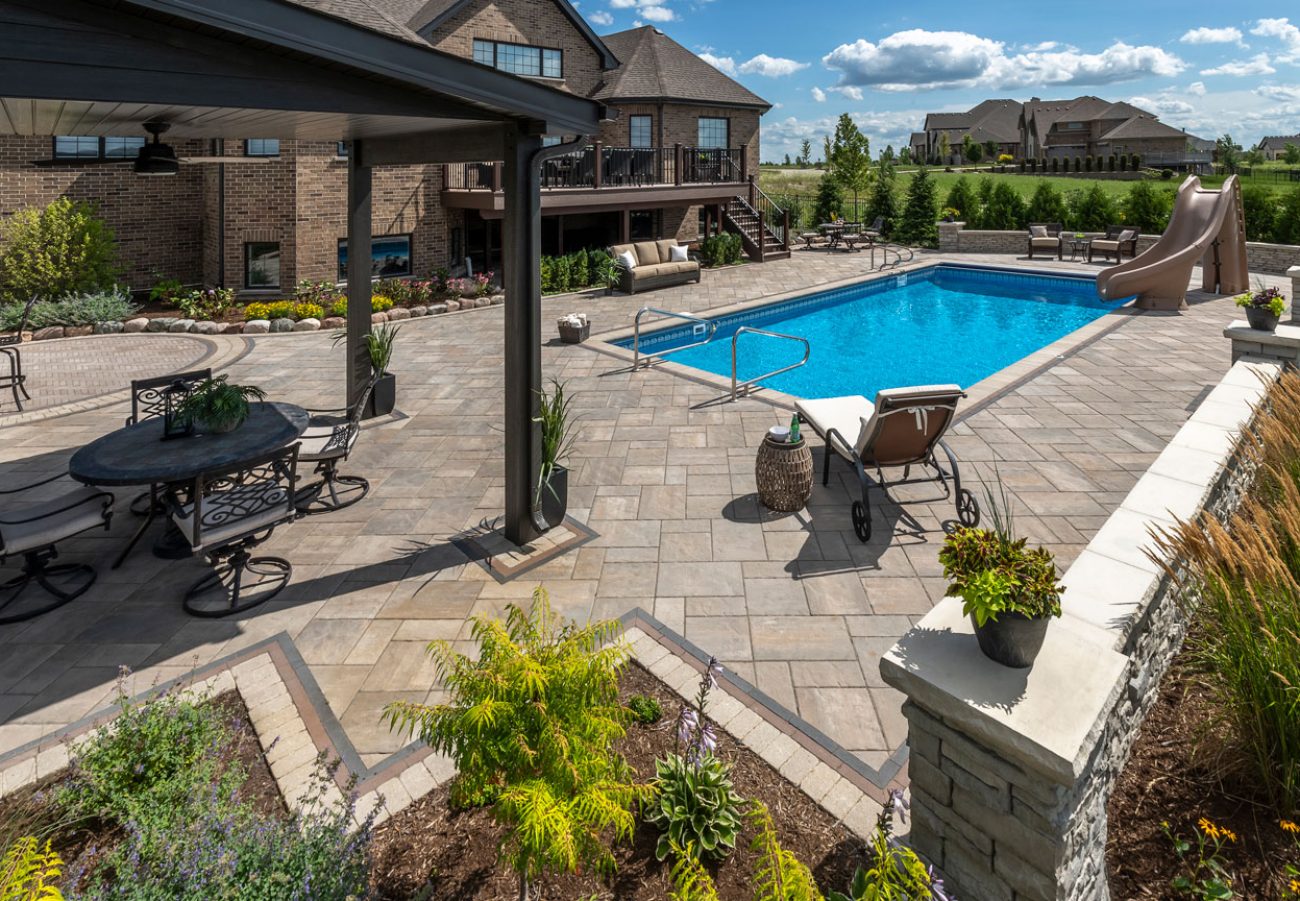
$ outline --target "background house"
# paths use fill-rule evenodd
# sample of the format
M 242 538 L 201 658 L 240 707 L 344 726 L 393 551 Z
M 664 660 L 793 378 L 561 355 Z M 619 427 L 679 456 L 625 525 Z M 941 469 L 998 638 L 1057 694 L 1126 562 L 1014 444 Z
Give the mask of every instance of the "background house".
M 1140 154 L 1143 165 L 1187 169 L 1208 165 L 1211 158 L 1203 140 L 1159 121 L 1154 114 L 1124 102 L 1113 103 L 1094 96 L 1083 96 L 1068 100 L 1042 100 L 1034 98 L 1024 104 L 1020 120 L 1021 141 L 1025 157 L 1041 159 L 1088 157 L 1107 157 L 1112 154 Z
M 385 11 L 438 50 L 601 101 L 613 119 L 543 170 L 543 251 L 555 253 L 637 239 L 668 237 L 694 241 L 705 227 L 750 227 L 732 220 L 727 209 L 748 195 L 750 171 L 757 172 L 760 117 L 771 105 L 650 26 L 599 37 L 567 0 L 391 0 Z M 140 177 L 131 166 L 146 137 L 132 138 L 80 137 L 75 122 L 57 122 L 49 136 L 0 138 L 0 216 L 64 196 L 94 202 L 119 238 L 127 283 L 138 291 L 163 278 L 235 288 L 250 293 L 288 292 L 298 280 L 340 280 L 345 257 L 347 142 L 272 140 L 242 133 L 219 140 L 171 141 L 182 161 L 176 176 Z M 374 275 L 426 275 L 438 268 L 486 270 L 501 266 L 501 163 L 487 159 L 481 163 L 387 167 L 374 171 Z M 551 135 L 547 142 L 573 141 L 575 136 Z
M 1282 136 L 1265 136 L 1255 148 L 1269 161 L 1275 161 L 1283 159 L 1288 144 L 1300 147 L 1300 134 Z
M 973 142 L 983 145 L 990 141 L 998 144 L 998 154 L 1009 154 L 1019 159 L 1021 153 L 1021 136 L 1019 126 L 1022 103 L 1007 99 L 990 99 L 982 102 L 966 112 L 950 113 L 931 113 L 926 116 L 922 131 L 912 135 L 913 157 L 946 165 L 963 162 L 962 147 L 965 136 L 969 134 Z M 944 135 L 947 139 L 947 155 L 942 154 Z M 924 147 L 918 147 L 918 137 L 924 137 Z

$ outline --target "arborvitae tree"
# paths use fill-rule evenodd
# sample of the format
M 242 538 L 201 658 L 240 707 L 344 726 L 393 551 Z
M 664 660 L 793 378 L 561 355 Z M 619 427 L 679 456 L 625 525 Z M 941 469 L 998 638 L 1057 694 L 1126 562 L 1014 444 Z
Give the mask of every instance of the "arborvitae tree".
M 1051 168 L 1053 173 L 1059 172 L 1059 167 L 1060 159 L 1054 156 L 1051 160 Z
M 997 161 L 999 154 L 999 147 L 996 141 L 992 140 L 986 140 L 982 146 L 984 157 L 993 162 Z
M 1064 198 L 1049 181 L 1041 180 L 1037 185 L 1029 203 L 1026 214 L 1028 222 L 1051 223 L 1065 223 L 1068 218 L 1068 212 Z
M 1275 242 L 1286 244 L 1300 244 L 1300 185 L 1290 191 L 1284 198 L 1280 210 L 1278 210 L 1273 229 Z
M 1023 228 L 1025 224 L 1026 208 L 1023 200 L 1020 195 L 1006 179 L 999 179 L 994 186 L 988 203 L 984 208 L 981 221 L 981 228 L 999 230 L 1010 230 Z
M 844 208 L 844 199 L 841 187 L 836 179 L 831 174 L 825 174 L 820 180 L 816 197 L 814 212 L 814 216 L 817 222 L 830 222 L 838 215 L 842 215 Z
M 986 176 L 979 179 L 976 191 L 978 199 L 979 205 L 976 222 L 972 227 L 983 228 L 983 212 L 990 202 L 992 198 L 994 181 L 990 176 Z
M 1078 173 L 1083 171 L 1082 166 L 1082 158 L 1077 156 L 1074 159 L 1074 172 Z
M 1141 162 L 1141 158 L 1140 154 L 1135 153 L 1131 155 L 1131 168 L 1136 171 L 1140 168 Z
M 913 176 L 908 188 L 906 201 L 901 220 L 897 230 L 897 236 L 900 241 L 909 245 L 931 247 L 937 246 L 938 238 L 936 200 L 934 183 L 926 169 L 922 166 Z
M 972 142 L 965 146 L 965 155 L 967 160 L 973 164 L 978 164 L 983 157 L 983 148 L 979 143 Z
M 895 173 L 892 165 L 882 165 L 874 183 L 867 214 L 863 221 L 872 222 L 878 218 L 882 221 L 881 234 L 887 237 L 895 232 L 900 211 L 895 189 Z
M 937 151 L 940 164 L 944 165 L 948 165 L 950 161 L 951 152 L 949 136 L 946 131 L 941 131 L 939 137 Z
M 1084 171 L 1089 172 L 1093 171 L 1093 156 L 1089 154 L 1084 159 Z
M 787 153 L 784 156 L 784 166 L 788 167 L 792 165 L 791 155 Z
M 978 218 L 978 202 L 966 176 L 960 176 L 950 190 L 944 203 L 945 207 L 957 210 L 960 219 L 969 223 Z
M 1290 165 L 1300 164 L 1300 147 L 1293 143 L 1286 143 L 1282 156 L 1283 161 Z
M 1278 203 L 1272 191 L 1260 185 L 1250 185 L 1242 188 L 1242 201 L 1246 232 L 1248 240 L 1257 241 L 1269 241 L 1273 239 L 1276 227 L 1278 214 Z
M 1071 196 L 1071 227 L 1079 230 L 1090 231 L 1102 231 L 1117 218 L 1113 202 L 1101 185 L 1094 183 L 1090 188 L 1080 192 L 1073 192 Z
M 1158 190 L 1146 181 L 1140 181 L 1133 184 L 1123 201 L 1123 219 L 1125 223 L 1137 228 L 1141 232 L 1149 234 L 1161 234 L 1167 226 L 1171 210 L 1171 199 L 1167 191 Z
M 898 161 L 902 164 L 907 164 L 911 162 L 911 147 L 903 147 L 899 152 L 898 157 Z

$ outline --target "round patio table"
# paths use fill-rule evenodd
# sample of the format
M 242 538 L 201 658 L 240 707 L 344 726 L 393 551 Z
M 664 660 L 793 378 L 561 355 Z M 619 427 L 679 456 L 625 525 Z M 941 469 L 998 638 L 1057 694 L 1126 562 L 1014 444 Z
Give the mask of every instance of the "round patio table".
M 817 226 L 821 232 L 827 236 L 828 240 L 828 246 L 832 248 L 838 245 L 845 228 L 845 223 L 840 222 L 838 223 L 821 223 Z
M 307 429 L 309 414 L 304 408 L 291 404 L 275 402 L 250 403 L 249 416 L 241 426 L 223 434 L 199 434 L 167 440 L 162 439 L 163 417 L 155 417 L 107 434 L 79 449 L 70 459 L 69 472 L 74 479 L 89 485 L 104 486 L 154 485 L 190 481 L 203 473 L 237 467 L 240 463 L 266 455 L 295 441 Z M 118 567 L 157 515 L 156 507 L 151 504 L 148 516 L 113 564 L 114 570 Z M 165 541 L 158 556 L 175 556 L 170 550 L 173 543 Z

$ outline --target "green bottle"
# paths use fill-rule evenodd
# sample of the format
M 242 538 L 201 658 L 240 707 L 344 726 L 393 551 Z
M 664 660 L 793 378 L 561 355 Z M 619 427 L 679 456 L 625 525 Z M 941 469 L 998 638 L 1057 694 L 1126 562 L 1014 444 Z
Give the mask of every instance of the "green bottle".
M 793 444 L 800 442 L 800 423 L 798 414 L 797 413 L 792 416 L 789 433 L 789 442 Z

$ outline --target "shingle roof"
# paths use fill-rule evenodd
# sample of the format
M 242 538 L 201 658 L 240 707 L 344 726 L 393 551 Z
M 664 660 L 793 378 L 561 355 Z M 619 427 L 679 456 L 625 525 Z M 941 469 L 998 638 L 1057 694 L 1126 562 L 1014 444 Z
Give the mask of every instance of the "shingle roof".
M 1177 137 L 1182 138 L 1188 137 L 1185 132 L 1147 116 L 1136 116 L 1123 122 L 1113 129 L 1101 136 L 1100 140 L 1105 141 L 1120 139 L 1171 138 Z
M 950 113 L 932 113 L 927 115 L 923 127 L 926 131 L 945 130 L 971 134 L 972 139 L 982 143 L 990 140 L 1000 143 L 1015 143 L 1020 140 L 1019 125 L 1022 103 L 1007 99 L 991 99 L 983 101 L 966 112 Z
M 413 30 L 384 10 L 378 4 L 389 0 L 324 0 L 287 0 L 293 4 L 336 19 L 342 20 L 381 34 L 408 42 L 427 46 L 426 42 Z
M 1279 136 L 1266 136 L 1262 138 L 1258 145 L 1258 149 L 1279 150 L 1284 150 L 1287 144 L 1294 144 L 1300 147 L 1300 133 L 1295 135 Z
M 422 35 L 429 36 L 457 13 L 468 6 L 471 0 L 375 0 L 400 10 L 406 23 Z M 551 2 L 565 15 L 601 56 L 603 68 L 607 70 L 615 67 L 618 62 L 609 47 L 595 34 L 590 25 L 568 0 L 531 0 L 536 3 Z
M 668 100 L 770 109 L 771 104 L 758 96 L 652 26 L 646 26 L 604 36 L 602 40 L 621 62 L 619 67 L 607 73 L 603 82 L 592 95 L 593 99 L 605 101 Z

